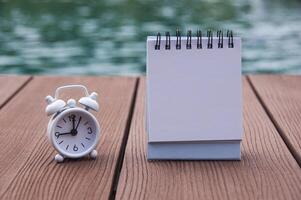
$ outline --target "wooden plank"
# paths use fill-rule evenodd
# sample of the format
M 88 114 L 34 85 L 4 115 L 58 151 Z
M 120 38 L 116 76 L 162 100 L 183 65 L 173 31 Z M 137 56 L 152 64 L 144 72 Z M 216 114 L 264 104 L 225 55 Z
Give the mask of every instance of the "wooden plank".
M 242 161 L 146 161 L 146 149 L 147 135 L 145 132 L 145 80 L 142 78 L 139 88 L 127 146 L 116 195 L 116 199 L 232 199 L 301 199 L 301 172 L 299 167 L 295 160 L 290 153 L 252 91 L 244 78 L 244 138 L 242 144 Z
M 29 76 L 22 76 L 4 75 L 0 75 L 0 108 L 2 108 L 18 91 L 29 81 L 31 77 Z
M 61 77 L 57 78 L 53 77 L 35 77 L 28 86 L 17 95 L 15 99 L 7 104 L 0 113 L 0 144 L 1 148 L 0 155 L 0 199 L 97 199 L 101 198 L 108 199 L 111 191 L 113 179 L 128 119 L 128 116 L 136 83 L 137 78 L 95 77 Z M 53 94 L 56 87 L 67 84 L 76 84 L 78 83 L 86 85 L 90 91 L 95 91 L 99 93 L 100 107 L 101 112 L 95 114 L 101 124 L 102 132 L 99 144 L 97 148 L 99 155 L 96 161 L 84 159 L 72 162 L 68 161 L 61 164 L 56 164 L 53 159 L 55 152 L 46 137 L 46 127 L 49 119 L 44 112 L 45 108 L 45 103 L 44 99 L 46 95 Z
M 301 76 L 283 75 L 255 75 L 253 76 L 249 76 L 249 78 L 262 103 L 274 124 L 292 153 L 301 167 Z

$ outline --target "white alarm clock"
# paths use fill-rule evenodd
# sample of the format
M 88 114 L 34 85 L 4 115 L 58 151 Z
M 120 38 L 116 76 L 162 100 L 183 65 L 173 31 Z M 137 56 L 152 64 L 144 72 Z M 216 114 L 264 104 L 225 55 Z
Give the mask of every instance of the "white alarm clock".
M 64 158 L 79 158 L 88 155 L 92 158 L 95 159 L 97 155 L 95 148 L 99 139 L 100 133 L 100 127 L 98 122 L 94 115 L 88 111 L 90 110 L 99 111 L 99 106 L 96 100 L 97 96 L 97 93 L 93 92 L 89 95 L 87 88 L 82 85 L 66 85 L 68 86 L 63 86 L 56 89 L 54 98 L 51 96 L 47 96 L 46 99 L 47 104 L 46 113 L 48 116 L 52 116 L 49 122 L 47 132 L 51 143 L 58 152 L 54 159 L 58 162 L 63 162 Z M 84 107 L 77 107 L 75 99 L 69 99 L 66 104 L 63 100 L 58 98 L 60 90 L 66 89 L 75 88 L 82 89 L 86 95 L 77 102 Z

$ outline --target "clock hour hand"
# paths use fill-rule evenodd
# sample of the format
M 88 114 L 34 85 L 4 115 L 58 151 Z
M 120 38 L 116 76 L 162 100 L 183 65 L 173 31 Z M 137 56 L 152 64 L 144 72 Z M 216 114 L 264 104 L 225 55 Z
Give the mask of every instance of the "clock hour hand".
M 56 132 L 55 135 L 58 139 L 60 137 L 58 136 L 64 135 L 71 134 L 71 132 L 62 133 Z
M 72 120 L 73 128 L 72 128 L 74 131 L 75 127 L 75 115 L 72 116 Z

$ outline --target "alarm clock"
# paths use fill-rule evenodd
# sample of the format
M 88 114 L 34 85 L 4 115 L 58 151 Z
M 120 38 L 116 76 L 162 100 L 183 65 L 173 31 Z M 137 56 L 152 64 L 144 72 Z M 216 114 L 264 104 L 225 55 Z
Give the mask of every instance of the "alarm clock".
M 99 139 L 100 133 L 100 126 L 97 120 L 90 110 L 99 111 L 99 106 L 97 102 L 97 93 L 93 92 L 89 95 L 87 88 L 82 85 L 66 85 L 56 89 L 54 98 L 49 95 L 46 98 L 47 107 L 45 109 L 47 116 L 51 116 L 47 130 L 48 137 L 51 143 L 58 153 L 55 157 L 56 162 L 63 162 L 65 158 L 80 158 L 88 155 L 94 160 L 97 156 L 97 152 L 95 149 Z M 66 102 L 58 98 L 61 91 L 65 89 L 69 89 L 74 88 L 82 90 L 86 96 L 80 98 L 78 102 L 81 106 L 77 106 L 75 99 L 70 99 Z

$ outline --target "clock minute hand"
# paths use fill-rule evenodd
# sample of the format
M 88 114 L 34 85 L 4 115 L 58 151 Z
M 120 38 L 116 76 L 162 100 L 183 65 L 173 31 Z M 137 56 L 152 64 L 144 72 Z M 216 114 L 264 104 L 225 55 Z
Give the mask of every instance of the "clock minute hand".
M 77 130 L 81 120 L 81 117 L 80 117 L 75 129 L 76 130 Z

